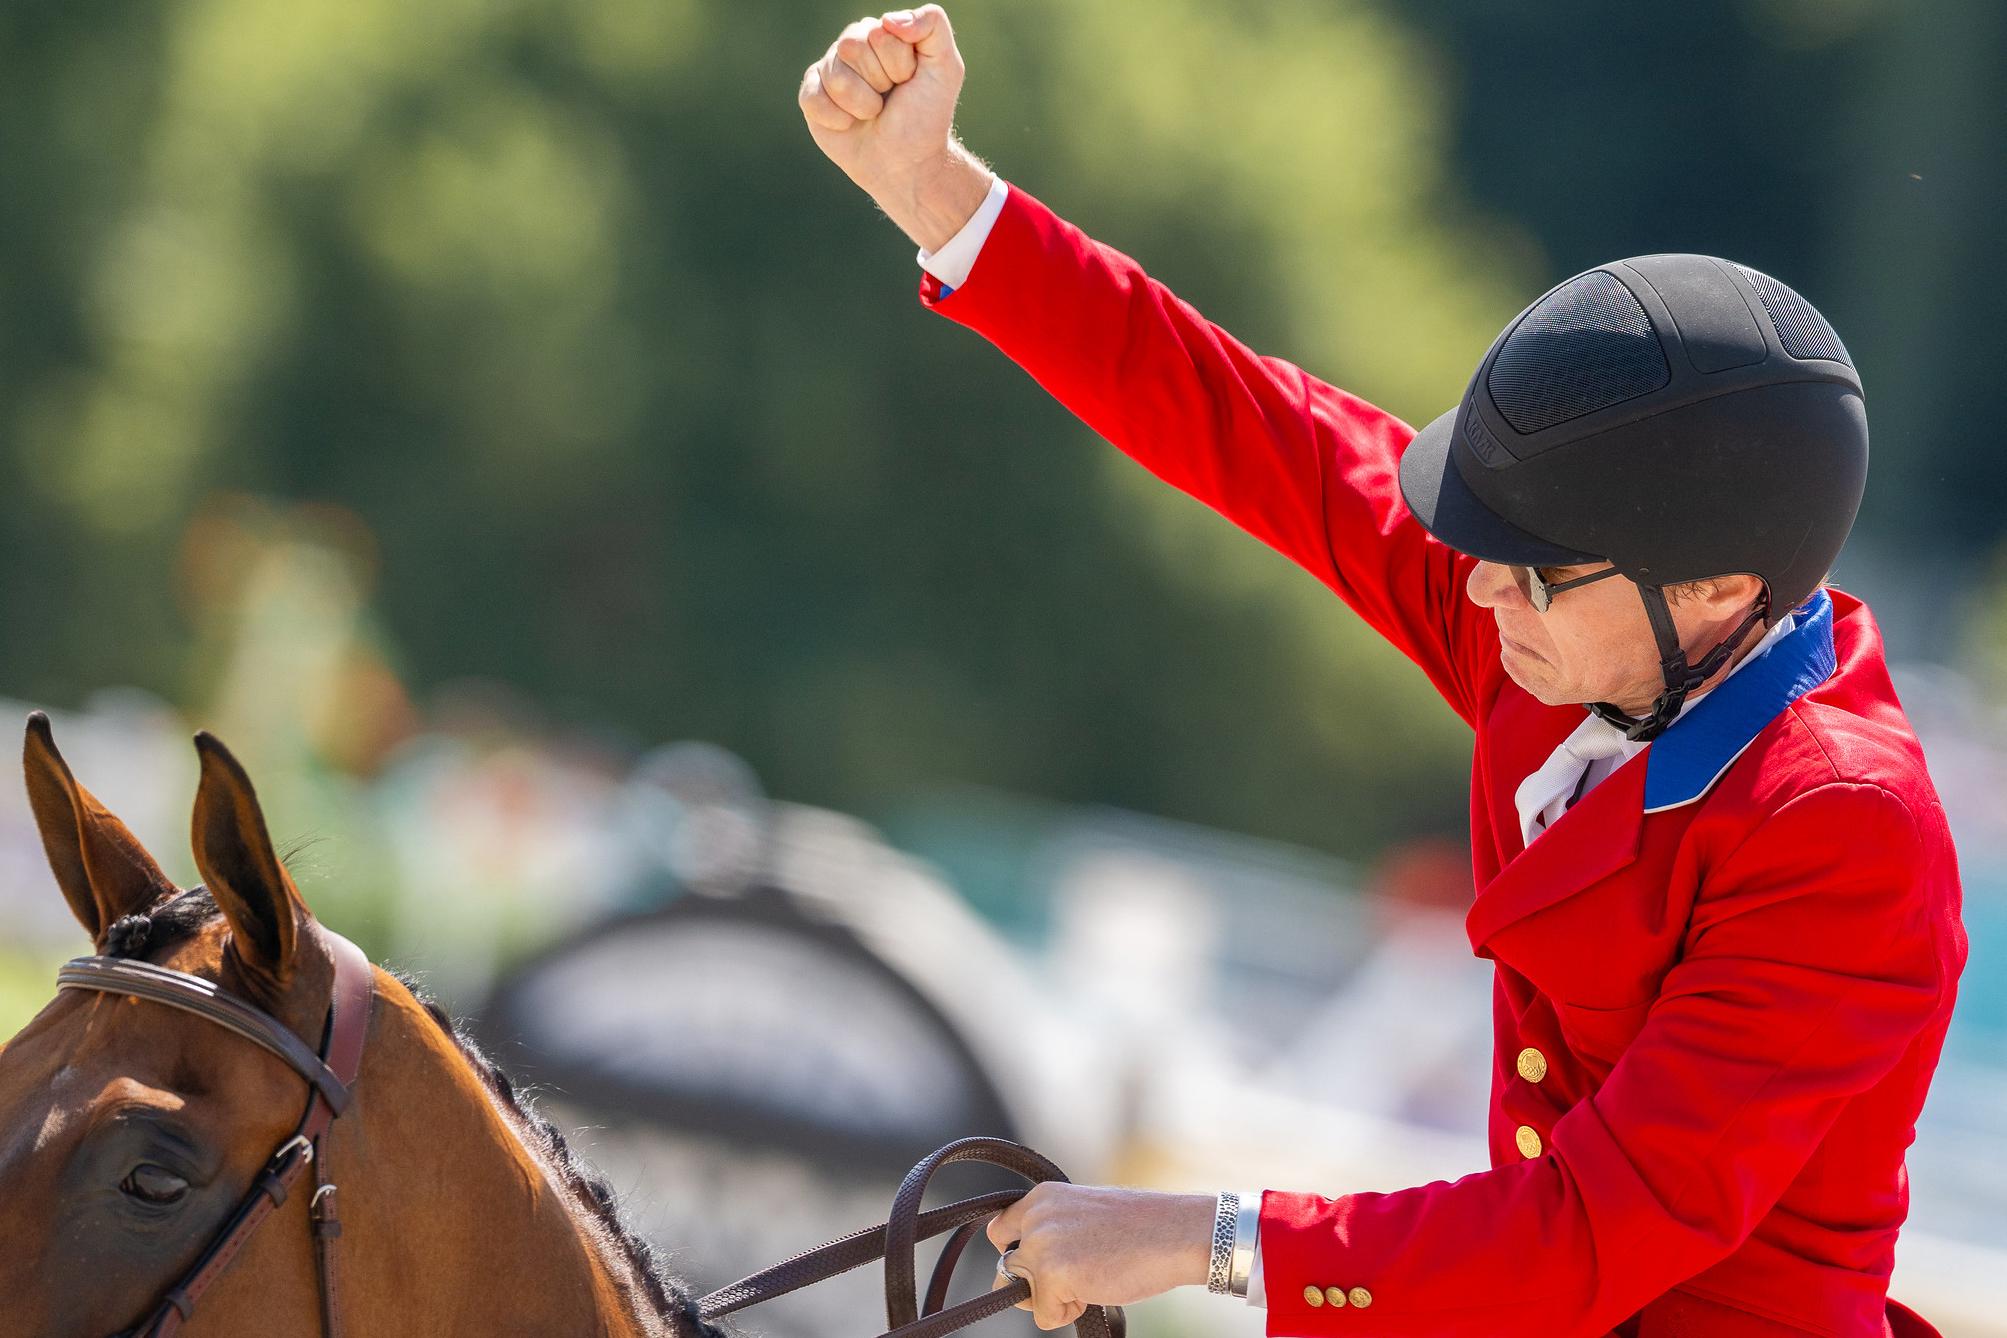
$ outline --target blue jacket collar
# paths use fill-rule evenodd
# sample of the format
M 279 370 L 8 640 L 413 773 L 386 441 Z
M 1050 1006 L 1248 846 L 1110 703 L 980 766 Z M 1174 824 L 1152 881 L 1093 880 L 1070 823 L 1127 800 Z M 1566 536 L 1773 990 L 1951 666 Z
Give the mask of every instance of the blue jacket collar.
M 1680 807 L 1704 796 L 1763 729 L 1798 698 L 1829 679 L 1836 667 L 1832 601 L 1823 589 L 1795 611 L 1796 626 L 1761 655 L 1714 688 L 1647 748 L 1644 811 L 1650 813 Z

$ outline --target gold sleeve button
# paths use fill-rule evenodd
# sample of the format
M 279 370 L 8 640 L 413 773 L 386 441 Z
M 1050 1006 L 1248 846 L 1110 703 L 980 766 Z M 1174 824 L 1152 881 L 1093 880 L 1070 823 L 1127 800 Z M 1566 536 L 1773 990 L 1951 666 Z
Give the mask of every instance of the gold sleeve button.
M 1307 1285 L 1303 1291 L 1303 1298 L 1306 1304 L 1314 1308 L 1322 1307 L 1325 1303 L 1325 1295 L 1322 1289 L 1314 1285 Z
M 1543 1145 L 1540 1136 L 1531 1126 L 1522 1125 L 1516 1130 L 1515 1141 L 1518 1149 L 1525 1158 L 1533 1159 L 1542 1155 Z
M 1325 1289 L 1324 1295 L 1331 1306 L 1342 1309 L 1347 1303 L 1347 1294 L 1343 1288 L 1332 1286 Z
M 1516 1068 L 1520 1077 L 1528 1082 L 1537 1084 L 1542 1081 L 1549 1071 L 1547 1058 L 1536 1048 L 1529 1047 L 1522 1050 L 1517 1057 Z
M 1369 1290 L 1364 1287 L 1353 1287 L 1347 1297 L 1354 1308 L 1364 1308 L 1372 1305 L 1373 1297 Z

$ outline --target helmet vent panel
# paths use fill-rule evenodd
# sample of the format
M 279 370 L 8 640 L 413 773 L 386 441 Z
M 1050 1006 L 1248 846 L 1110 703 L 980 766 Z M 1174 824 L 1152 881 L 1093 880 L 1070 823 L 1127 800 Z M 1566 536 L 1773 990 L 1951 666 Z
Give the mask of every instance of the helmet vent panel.
M 1777 331 L 1780 344 L 1791 357 L 1801 359 L 1825 359 L 1853 365 L 1838 335 L 1826 320 L 1794 290 L 1760 271 L 1738 266 L 1757 291 Z
M 1554 290 L 1529 311 L 1505 339 L 1492 364 L 1486 385 L 1499 412 L 1520 434 L 1530 434 L 1652 392 L 1670 382 L 1670 369 L 1648 314 L 1625 285 L 1611 273 L 1599 270 L 1585 273 Z

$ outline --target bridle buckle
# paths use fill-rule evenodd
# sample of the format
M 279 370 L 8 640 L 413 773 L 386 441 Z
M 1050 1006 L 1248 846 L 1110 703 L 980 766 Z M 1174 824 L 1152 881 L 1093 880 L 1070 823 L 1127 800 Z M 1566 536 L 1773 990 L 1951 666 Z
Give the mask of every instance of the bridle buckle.
M 314 1144 L 305 1135 L 297 1133 L 276 1150 L 267 1163 L 267 1173 L 276 1176 L 290 1169 L 295 1158 L 299 1158 L 301 1166 L 310 1165 L 314 1158 Z

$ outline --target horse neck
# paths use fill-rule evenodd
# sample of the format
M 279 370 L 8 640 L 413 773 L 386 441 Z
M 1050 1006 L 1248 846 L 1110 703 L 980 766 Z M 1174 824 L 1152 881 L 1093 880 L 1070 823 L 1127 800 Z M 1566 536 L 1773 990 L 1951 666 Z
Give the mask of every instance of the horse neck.
M 519 1114 L 510 1111 L 410 993 L 379 972 L 377 1011 L 357 1092 L 358 1129 L 337 1128 L 329 1162 L 344 1219 L 342 1301 L 355 1333 L 552 1333 L 604 1335 L 608 1338 L 674 1338 L 675 1327 L 657 1318 L 644 1279 L 604 1225 L 582 1205 L 560 1169 L 526 1138 Z

